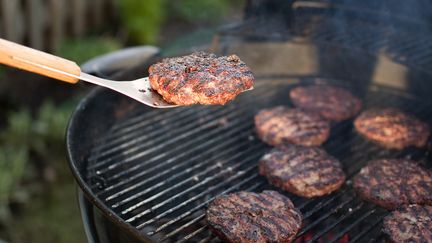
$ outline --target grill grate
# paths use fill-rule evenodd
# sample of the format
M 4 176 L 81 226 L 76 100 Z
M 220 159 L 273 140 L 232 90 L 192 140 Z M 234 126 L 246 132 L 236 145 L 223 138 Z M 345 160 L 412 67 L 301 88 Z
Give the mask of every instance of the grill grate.
M 285 82 L 277 81 L 259 82 L 255 90 L 242 95 L 235 101 L 224 107 L 205 107 L 201 106 L 181 108 L 169 110 L 137 110 L 123 120 L 117 122 L 97 144 L 88 159 L 86 179 L 92 190 L 106 205 L 122 219 L 142 233 L 152 237 L 155 241 L 178 242 L 194 241 L 199 242 L 217 241 L 205 224 L 205 207 L 215 196 L 239 190 L 260 191 L 273 188 L 257 172 L 257 163 L 260 157 L 272 148 L 257 140 L 254 131 L 253 118 L 259 109 L 279 105 L 290 105 L 288 95 L 289 89 L 300 80 L 289 80 Z M 327 151 L 342 161 L 347 177 L 346 185 L 339 191 L 324 197 L 312 199 L 305 199 L 286 193 L 305 216 L 304 225 L 297 237 L 310 243 L 322 239 L 333 243 L 343 238 L 355 242 L 361 241 L 365 238 L 381 240 L 380 228 L 382 217 L 386 215 L 387 211 L 358 199 L 351 188 L 351 179 L 367 161 L 373 158 L 394 157 L 408 157 L 423 161 L 430 155 L 427 151 L 412 149 L 401 151 L 385 150 L 366 141 L 357 135 L 353 129 L 352 120 L 333 125 L 330 140 L 323 146 Z M 388 106 L 397 106 L 427 120 L 432 109 L 416 99 L 398 91 L 372 86 L 364 97 L 365 107 Z M 309 79 L 300 81 L 307 83 Z

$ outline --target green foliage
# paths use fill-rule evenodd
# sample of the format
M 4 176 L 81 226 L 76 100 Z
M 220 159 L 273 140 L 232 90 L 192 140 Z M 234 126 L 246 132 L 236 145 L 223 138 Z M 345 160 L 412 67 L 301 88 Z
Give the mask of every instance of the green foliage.
M 12 242 L 84 242 L 85 240 L 75 198 L 75 186 L 66 161 L 66 154 L 64 150 L 64 136 L 68 121 L 77 101 L 71 100 L 58 106 L 47 100 L 33 116 L 26 108 L 11 113 L 8 117 L 8 123 L 4 130 L 0 132 L 0 224 L 4 223 L 0 229 L 0 237 Z M 42 164 L 54 168 L 57 178 L 51 184 L 41 180 L 41 174 L 36 173 L 36 168 Z M 11 217 L 10 202 L 19 202 L 21 214 Z M 32 202 L 26 204 L 31 196 Z
M 15 197 L 14 193 L 25 175 L 24 168 L 33 162 L 29 155 L 32 154 L 44 162 L 53 164 L 65 160 L 64 145 L 64 136 L 68 120 L 73 110 L 73 105 L 54 106 L 52 102 L 45 102 L 38 111 L 36 117 L 33 119 L 29 111 L 24 109 L 14 112 L 9 115 L 7 128 L 0 133 L 0 222 L 4 222 L 8 217 L 9 213 L 8 206 L 9 202 Z
M 34 120 L 31 116 L 30 112 L 24 109 L 10 114 L 8 124 L 8 128 L 0 134 L 1 142 L 2 145 L 7 144 L 36 153 L 39 157 L 45 161 L 53 160 L 52 156 L 57 151 L 63 151 L 64 144 L 63 144 L 66 127 L 70 116 L 73 110 L 73 106 L 70 105 L 56 106 L 51 102 L 47 101 L 40 108 Z
M 8 126 L 5 130 L 0 133 L 1 145 L 9 144 L 15 147 L 19 147 L 24 144 L 28 144 L 31 140 L 30 135 L 31 134 L 32 118 L 30 113 L 27 109 L 22 109 L 22 110 L 9 114 L 8 121 Z
M 52 162 L 56 162 L 50 160 L 57 159 L 60 155 L 64 154 L 64 137 L 69 118 L 73 110 L 73 106 L 55 106 L 50 102 L 46 102 L 41 107 L 35 120 L 32 125 L 32 132 L 31 136 L 32 137 L 31 149 L 38 153 L 41 158 L 45 161 Z
M 71 40 L 67 40 L 61 43 L 58 49 L 55 54 L 62 57 L 75 61 L 77 64 L 81 64 L 85 62 L 94 57 L 110 52 L 120 49 L 122 45 L 115 40 L 111 38 L 89 37 L 84 38 Z
M 57 242 L 66 243 L 87 242 L 84 235 L 81 221 L 76 199 L 76 186 L 73 182 L 73 179 L 66 165 L 65 161 L 59 161 L 63 166 L 64 171 L 56 182 L 51 184 L 48 191 L 45 185 L 43 192 L 32 196 L 32 203 L 27 204 L 21 215 L 16 219 L 9 221 L 7 226 L 9 230 L 7 239 L 11 242 Z
M 182 0 L 180 1 L 173 1 L 173 9 L 176 14 L 183 19 L 190 22 L 217 23 L 222 17 L 226 16 L 229 12 L 230 6 L 233 1 L 227 0 Z
M 154 44 L 156 43 L 160 28 L 165 18 L 165 0 L 118 0 L 118 2 L 120 9 L 122 21 L 128 32 L 132 41 L 141 44 Z
M 184 21 L 190 23 L 209 24 L 217 24 L 223 18 L 229 15 L 234 8 L 238 8 L 244 4 L 244 0 L 176 0 L 172 1 L 162 0 L 117 0 L 121 15 L 123 26 L 129 34 L 131 40 L 138 44 L 156 44 L 160 30 L 163 24 L 168 21 L 175 25 L 178 20 Z M 186 29 L 185 32 L 190 31 Z
M 10 218 L 9 204 L 12 199 L 19 197 L 19 183 L 22 179 L 24 175 L 26 165 L 28 158 L 28 151 L 23 148 L 17 148 L 9 146 L 5 146 L 0 148 L 0 222 L 4 222 Z

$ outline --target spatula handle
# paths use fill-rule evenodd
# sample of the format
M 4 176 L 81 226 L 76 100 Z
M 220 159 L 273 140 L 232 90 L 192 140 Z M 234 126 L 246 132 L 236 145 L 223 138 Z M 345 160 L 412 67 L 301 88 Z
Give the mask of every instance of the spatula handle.
M 76 83 L 81 72 L 79 67 L 76 63 L 57 56 L 56 56 L 21 45 L 2 39 L 0 39 L 0 63 L 10 66 L 39 74 L 70 83 Z

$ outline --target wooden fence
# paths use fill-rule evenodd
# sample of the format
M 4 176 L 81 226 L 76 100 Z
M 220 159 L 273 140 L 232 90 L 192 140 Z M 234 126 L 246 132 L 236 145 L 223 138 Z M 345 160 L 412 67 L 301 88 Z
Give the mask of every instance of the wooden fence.
M 51 51 L 56 49 L 61 41 L 66 37 L 80 37 L 90 29 L 100 27 L 111 20 L 115 15 L 115 0 L 0 0 L 0 37 L 30 46 L 37 49 Z

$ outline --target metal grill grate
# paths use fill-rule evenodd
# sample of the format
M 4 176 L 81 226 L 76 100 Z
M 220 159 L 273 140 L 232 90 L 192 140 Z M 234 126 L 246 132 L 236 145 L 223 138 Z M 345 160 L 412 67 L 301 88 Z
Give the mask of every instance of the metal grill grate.
M 265 179 L 258 175 L 257 164 L 260 157 L 271 148 L 257 139 L 254 132 L 253 118 L 259 109 L 279 105 L 291 105 L 288 96 L 289 89 L 300 80 L 291 80 L 284 82 L 276 81 L 260 82 L 254 90 L 239 97 L 235 101 L 224 107 L 205 107 L 201 106 L 141 112 L 137 111 L 113 126 L 95 147 L 87 165 L 87 181 L 96 195 L 123 220 L 144 234 L 151 236 L 156 241 L 201 242 L 218 241 L 209 231 L 204 220 L 206 206 L 215 196 L 239 190 L 260 191 L 264 189 L 276 189 L 266 183 Z M 351 179 L 367 161 L 373 158 L 394 157 L 409 157 L 419 160 L 425 160 L 429 154 L 426 150 L 410 149 L 399 151 L 390 151 L 371 144 L 357 135 L 353 129 L 351 120 L 333 125 L 331 137 L 324 146 L 327 151 L 342 161 L 348 180 L 342 189 L 329 196 L 313 199 L 305 199 L 284 192 L 304 214 L 304 224 L 297 237 L 303 241 L 312 242 L 320 239 L 330 242 L 338 242 L 339 238 L 354 242 L 363 241 L 365 237 L 370 240 L 381 240 L 380 226 L 382 218 L 388 212 L 380 208 L 360 200 L 351 189 Z M 412 113 L 425 120 L 430 119 L 430 107 L 403 93 L 374 86 L 364 96 L 365 107 L 388 106 L 397 106 Z

